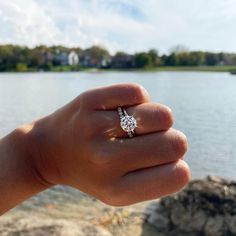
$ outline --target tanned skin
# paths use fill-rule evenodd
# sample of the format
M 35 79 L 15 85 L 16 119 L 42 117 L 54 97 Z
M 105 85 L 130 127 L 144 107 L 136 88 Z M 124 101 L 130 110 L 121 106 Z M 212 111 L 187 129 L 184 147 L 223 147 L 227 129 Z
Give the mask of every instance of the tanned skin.
M 170 109 L 163 105 L 151 102 L 147 91 L 138 84 L 120 84 L 107 87 L 102 87 L 84 92 L 71 102 L 50 115 L 34 122 L 18 128 L 8 135 L 0 140 L 0 214 L 4 213 L 18 204 L 34 195 L 55 185 L 61 184 L 71 186 L 96 197 L 104 203 L 115 206 L 124 206 L 143 201 L 159 198 L 179 191 L 187 184 L 190 178 L 190 171 L 183 158 L 187 150 L 187 141 L 185 135 L 171 128 L 173 124 L 173 115 Z M 118 106 L 125 107 L 128 113 L 137 119 L 136 137 L 130 139 L 120 126 L 117 111 Z

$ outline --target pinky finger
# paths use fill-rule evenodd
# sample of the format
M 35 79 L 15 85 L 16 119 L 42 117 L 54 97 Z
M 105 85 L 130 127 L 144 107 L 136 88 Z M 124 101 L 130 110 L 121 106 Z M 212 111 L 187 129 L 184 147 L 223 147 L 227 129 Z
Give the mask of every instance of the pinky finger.
M 165 165 L 159 166 L 132 172 L 124 176 L 122 181 L 119 189 L 120 193 L 118 196 L 117 201 L 114 205 L 119 206 L 124 206 L 133 204 L 139 202 L 160 198 L 179 191 L 189 182 L 190 178 L 190 171 L 188 165 L 182 160 Z

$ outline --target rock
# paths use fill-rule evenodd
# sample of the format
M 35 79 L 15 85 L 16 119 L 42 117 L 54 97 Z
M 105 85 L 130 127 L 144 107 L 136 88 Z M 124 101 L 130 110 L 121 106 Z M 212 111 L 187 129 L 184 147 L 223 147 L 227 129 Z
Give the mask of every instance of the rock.
M 153 225 L 155 225 L 156 228 L 161 231 L 164 231 L 170 227 L 170 220 L 166 217 L 165 217 L 160 214 L 153 214 L 149 217 L 148 222 L 149 223 Z
M 0 229 L 0 235 L 3 236 L 86 236 L 111 236 L 111 234 L 107 231 L 101 227 L 81 221 L 65 220 L 59 220 L 45 219 L 33 217 L 31 218 L 24 218 L 12 221 L 1 222 Z
M 178 225 L 179 228 L 184 232 L 195 232 L 203 230 L 204 224 L 205 226 L 206 220 L 207 220 L 205 215 L 203 211 L 197 211 L 196 213 L 192 214 L 190 212 L 184 213 L 186 212 L 183 212 L 183 216 L 180 217 L 180 213 L 178 217 L 179 219 L 179 220 L 174 222 L 173 220 L 174 225 Z
M 170 217 L 171 221 L 173 225 L 178 225 L 178 227 L 180 230 L 184 230 L 186 229 L 186 225 L 188 225 L 191 218 L 191 212 L 186 212 L 185 207 L 178 204 L 174 209 L 172 209 Z M 185 230 L 188 232 L 189 232 L 189 230 Z
M 205 226 L 204 231 L 205 235 L 208 236 L 223 236 L 225 235 L 224 230 L 224 216 L 216 215 L 218 216 L 208 218 L 208 219 Z
M 152 211 L 147 216 L 147 222 L 153 225 L 161 232 L 169 236 L 188 235 L 215 236 L 236 235 L 236 182 L 230 181 L 218 177 L 210 176 L 202 180 L 194 180 L 181 192 L 174 195 L 162 199 L 157 203 L 158 207 L 152 207 Z
M 228 215 L 230 216 L 227 215 L 225 220 L 226 222 L 226 224 L 229 228 L 229 230 L 231 233 L 236 235 L 236 215 L 232 216 Z

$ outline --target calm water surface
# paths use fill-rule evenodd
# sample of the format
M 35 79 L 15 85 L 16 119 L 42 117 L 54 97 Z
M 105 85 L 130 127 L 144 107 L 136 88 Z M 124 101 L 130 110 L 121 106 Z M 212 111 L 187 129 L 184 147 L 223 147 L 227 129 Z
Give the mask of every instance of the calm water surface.
M 46 73 L 24 74 L 0 74 L 0 137 L 5 135 L 17 126 L 24 123 L 47 114 L 61 106 L 75 97 L 83 91 L 93 87 L 125 82 L 138 82 L 147 88 L 154 102 L 163 103 L 171 107 L 175 115 L 175 128 L 182 130 L 188 136 L 189 142 L 189 150 L 187 156 L 187 160 L 192 170 L 193 177 L 201 177 L 211 174 L 217 175 L 236 180 L 236 76 L 232 76 L 226 73 L 172 72 L 145 73 L 121 72 L 110 72 L 108 73 Z

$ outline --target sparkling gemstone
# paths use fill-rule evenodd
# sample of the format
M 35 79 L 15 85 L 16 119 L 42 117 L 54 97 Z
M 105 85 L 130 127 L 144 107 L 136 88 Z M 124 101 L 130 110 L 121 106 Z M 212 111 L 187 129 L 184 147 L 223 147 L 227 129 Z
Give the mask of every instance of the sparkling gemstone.
M 137 126 L 137 123 L 134 117 L 130 116 L 126 116 L 122 117 L 122 118 L 120 123 L 123 130 L 127 132 L 131 132 L 134 131 Z

